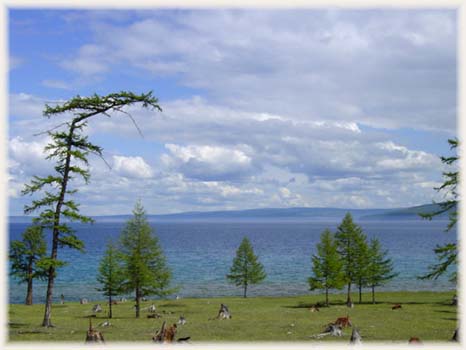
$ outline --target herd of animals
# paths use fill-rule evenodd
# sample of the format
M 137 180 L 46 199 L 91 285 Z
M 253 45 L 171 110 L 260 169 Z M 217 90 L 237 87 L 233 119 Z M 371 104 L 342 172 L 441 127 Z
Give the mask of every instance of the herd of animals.
M 350 339 L 350 344 L 362 344 L 362 337 L 358 329 L 352 323 L 348 314 L 344 317 L 339 317 L 333 322 L 326 325 L 322 333 L 310 336 L 308 338 L 320 339 L 326 336 L 337 337 L 342 337 L 344 328 L 351 327 L 352 331 Z M 187 320 L 182 314 L 177 322 L 168 327 L 165 320 L 161 327 L 151 339 L 157 343 L 178 343 L 189 342 L 190 336 L 187 337 L 175 339 L 178 327 L 186 324 Z M 89 328 L 86 335 L 86 342 L 90 342 L 105 343 L 103 333 L 93 328 L 91 318 L 96 317 L 96 313 L 102 312 L 102 308 L 100 304 L 95 304 L 92 309 L 92 313 L 89 317 Z M 228 306 L 222 303 L 216 317 L 208 319 L 211 320 L 224 320 L 233 318 L 229 310 Z M 142 310 L 148 310 L 147 318 L 160 318 L 163 316 L 157 312 L 154 303 Z M 416 344 L 423 343 L 418 337 L 414 336 L 408 340 L 408 343 Z M 309 308 L 309 312 L 319 312 L 322 305 L 316 304 Z M 450 341 L 459 342 L 459 330 L 456 329 Z M 98 327 L 109 327 L 111 324 L 108 320 L 99 324 Z M 395 310 L 402 309 L 402 304 L 394 304 L 390 309 Z M 80 304 L 88 304 L 88 299 L 81 299 Z M 457 299 L 455 295 L 452 301 L 453 306 L 457 304 Z M 347 305 L 350 309 L 355 305 L 351 303 Z M 163 310 L 162 314 L 173 313 Z M 119 302 L 125 302 L 126 298 L 122 298 Z M 111 303 L 117 304 L 117 301 Z

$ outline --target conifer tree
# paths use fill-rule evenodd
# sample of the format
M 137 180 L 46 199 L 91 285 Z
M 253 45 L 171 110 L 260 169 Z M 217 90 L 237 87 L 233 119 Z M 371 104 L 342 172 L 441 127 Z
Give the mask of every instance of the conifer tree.
M 355 262 L 354 279 L 355 283 L 358 288 L 359 304 L 363 303 L 362 302 L 362 288 L 367 284 L 369 259 L 369 249 L 366 236 L 363 232 L 355 237 L 356 251 Z
M 108 317 L 112 319 L 112 297 L 121 294 L 123 283 L 125 278 L 121 262 L 122 262 L 118 251 L 114 245 L 111 242 L 107 244 L 106 252 L 101 260 L 99 267 L 99 273 L 96 280 L 103 286 L 97 289 L 98 291 L 102 291 L 104 295 L 108 297 L 109 309 Z
M 357 281 L 358 261 L 358 256 L 360 247 L 359 245 L 363 235 L 362 228 L 353 222 L 351 214 L 347 212 L 342 222 L 338 227 L 335 236 L 338 246 L 338 251 L 343 262 L 344 279 L 347 286 L 347 303 L 351 303 L 351 285 Z
M 137 95 L 131 92 L 122 91 L 104 96 L 95 95 L 88 97 L 77 96 L 61 104 L 54 106 L 46 105 L 43 114 L 48 118 L 63 114 L 69 114 L 73 116 L 70 120 L 46 132 L 52 141 L 44 148 L 47 155 L 46 159 L 55 160 L 54 173 L 45 177 L 34 176 L 30 184 L 25 185 L 23 195 L 42 194 L 43 197 L 32 201 L 31 205 L 25 206 L 24 211 L 27 214 L 41 210 L 34 222 L 43 227 L 52 231 L 52 240 L 50 257 L 43 261 L 48 271 L 48 280 L 44 315 L 42 326 L 47 327 L 53 326 L 51 320 L 53 291 L 57 268 L 63 265 L 63 261 L 58 259 L 58 251 L 62 246 L 83 251 L 85 245 L 76 235 L 69 223 L 73 222 L 92 223 L 92 218 L 80 214 L 78 204 L 70 198 L 78 189 L 69 189 L 70 181 L 77 176 L 83 179 L 86 184 L 90 181 L 90 173 L 88 169 L 88 157 L 90 153 L 102 157 L 102 148 L 90 142 L 84 132 L 90 118 L 100 116 L 109 116 L 113 112 L 120 112 L 129 117 L 134 122 L 131 116 L 123 108 L 140 102 L 143 107 L 152 107 L 161 111 L 156 98 L 150 93 Z
M 454 168 L 444 172 L 443 171 L 444 183 L 439 187 L 433 189 L 444 194 L 446 198 L 444 202 L 436 203 L 440 208 L 432 213 L 425 213 L 419 214 L 424 218 L 430 220 L 436 216 L 446 213 L 449 215 L 449 222 L 445 231 L 447 232 L 456 226 L 458 214 L 459 193 L 458 192 L 459 172 L 458 167 L 459 156 L 455 154 L 449 157 L 441 157 L 441 162 Z M 450 276 L 450 281 L 457 281 L 457 272 L 456 270 L 458 250 L 456 242 L 450 242 L 443 245 L 437 245 L 434 251 L 436 255 L 438 263 L 429 266 L 429 272 L 418 278 L 425 279 L 436 279 L 454 267 L 454 269 Z M 449 139 L 450 149 L 455 151 L 459 145 L 458 139 Z
M 384 284 L 397 275 L 393 270 L 393 264 L 391 259 L 387 257 L 389 251 L 382 251 L 382 249 L 379 240 L 374 238 L 370 242 L 368 249 L 368 262 L 367 266 L 366 285 L 371 288 L 372 294 L 372 303 L 375 304 L 375 287 L 380 286 Z
M 168 288 L 171 277 L 171 273 L 166 263 L 166 259 L 160 246 L 157 237 L 153 234 L 152 229 L 147 220 L 144 209 L 141 203 L 137 202 L 133 211 L 133 217 L 127 221 L 120 238 L 120 250 L 123 263 L 125 281 L 123 285 L 123 289 L 128 292 L 134 292 L 136 303 L 136 318 L 140 317 L 140 302 L 142 297 L 150 295 L 164 296 L 172 292 Z
M 47 271 L 41 263 L 46 255 L 46 244 L 43 233 L 42 227 L 35 225 L 31 225 L 22 233 L 22 240 L 13 240 L 10 245 L 9 257 L 11 264 L 11 274 L 19 279 L 19 283 L 26 282 L 27 284 L 27 292 L 25 302 L 26 305 L 33 305 L 33 279 L 45 279 L 47 275 Z
M 260 283 L 266 278 L 266 274 L 264 270 L 263 265 L 259 262 L 258 258 L 254 253 L 253 248 L 248 238 L 244 237 L 237 251 L 230 270 L 230 274 L 225 277 L 237 286 L 243 286 L 243 297 L 247 298 L 247 289 L 249 285 Z
M 326 306 L 329 306 L 328 289 L 341 289 L 344 285 L 344 277 L 342 269 L 342 265 L 343 265 L 337 250 L 337 244 L 332 233 L 327 228 L 321 235 L 319 244 L 317 244 L 317 254 L 312 256 L 312 260 L 313 268 L 312 266 L 313 276 L 308 279 L 310 290 L 323 289 L 325 290 L 325 298 Z

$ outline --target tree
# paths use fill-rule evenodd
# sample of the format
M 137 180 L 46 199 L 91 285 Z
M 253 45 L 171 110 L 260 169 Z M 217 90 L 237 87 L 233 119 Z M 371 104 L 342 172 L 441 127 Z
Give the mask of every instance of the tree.
M 230 273 L 225 277 L 237 286 L 242 286 L 244 291 L 243 296 L 245 299 L 247 296 L 247 289 L 248 285 L 260 283 L 267 277 L 262 264 L 258 261 L 258 257 L 254 253 L 253 248 L 248 238 L 244 237 L 239 247 L 236 252 L 236 256 L 233 260 L 232 266 L 230 269 Z
M 375 287 L 380 286 L 384 284 L 396 276 L 398 274 L 393 272 L 393 263 L 391 259 L 387 257 L 388 251 L 382 251 L 381 245 L 378 239 L 374 238 L 370 242 L 368 250 L 368 261 L 367 270 L 366 285 L 371 288 L 372 292 L 372 303 L 375 304 Z
M 344 285 L 344 277 L 342 269 L 343 264 L 337 250 L 337 244 L 332 233 L 327 228 L 321 235 L 319 244 L 317 244 L 317 254 L 312 256 L 312 260 L 313 268 L 312 266 L 313 276 L 308 279 L 310 290 L 325 289 L 326 302 L 326 306 L 329 306 L 328 293 L 329 289 L 341 289 Z
M 143 296 L 152 295 L 163 296 L 172 292 L 167 289 L 171 278 L 171 273 L 166 263 L 166 260 L 157 238 L 153 233 L 151 228 L 147 220 L 144 209 L 141 203 L 137 202 L 133 211 L 133 217 L 126 224 L 122 232 L 120 239 L 120 250 L 123 263 L 125 281 L 123 285 L 123 289 L 128 292 L 135 291 L 136 309 L 136 318 L 140 317 L 140 300 Z
M 347 303 L 351 303 L 351 285 L 356 282 L 358 267 L 358 258 L 360 246 L 359 241 L 363 235 L 362 228 L 353 222 L 351 214 L 347 213 L 339 226 L 335 235 L 338 247 L 338 251 L 343 262 L 344 279 L 347 286 Z
M 367 243 L 367 239 L 366 235 L 362 233 L 355 237 L 356 252 L 355 261 L 354 279 L 355 283 L 358 288 L 359 304 L 363 303 L 362 302 L 362 289 L 367 283 L 368 274 L 369 256 L 369 248 Z
M 434 217 L 448 212 L 449 218 L 449 222 L 445 231 L 447 232 L 457 225 L 457 211 L 459 199 L 458 187 L 459 175 L 459 171 L 457 168 L 459 158 L 456 154 L 449 157 L 441 157 L 441 160 L 445 165 L 455 167 L 453 170 L 443 172 L 444 181 L 441 186 L 433 189 L 439 192 L 443 192 L 446 200 L 440 203 L 436 203 L 439 209 L 431 213 L 425 213 L 419 214 L 424 218 L 430 220 Z M 457 253 L 458 251 L 456 242 L 451 242 L 442 246 L 438 244 L 434 250 L 437 257 L 438 263 L 429 266 L 429 272 L 419 278 L 423 279 L 436 279 L 448 271 L 451 266 L 456 266 L 457 262 Z M 456 151 L 459 144 L 458 139 L 449 139 L 450 149 Z M 456 281 L 457 277 L 456 269 L 450 275 L 450 281 Z
M 58 260 L 58 249 L 65 246 L 83 252 L 84 244 L 75 234 L 69 223 L 74 221 L 85 223 L 93 222 L 91 218 L 80 214 L 78 204 L 72 200 L 68 198 L 77 192 L 77 189 L 71 190 L 68 183 L 79 175 L 87 185 L 90 179 L 90 173 L 88 169 L 88 157 L 90 153 L 102 157 L 102 148 L 89 142 L 87 137 L 83 133 L 90 118 L 97 116 L 110 116 L 110 112 L 120 112 L 132 118 L 123 108 L 136 103 L 141 103 L 143 107 L 151 107 L 161 110 L 151 92 L 139 95 L 124 91 L 103 96 L 95 95 L 88 97 L 77 96 L 62 104 L 53 107 L 46 105 L 43 114 L 49 118 L 58 115 L 68 113 L 73 115 L 70 121 L 61 124 L 46 132 L 52 140 L 45 148 L 45 152 L 49 154 L 46 159 L 55 159 L 54 174 L 44 177 L 34 176 L 30 184 L 26 185 L 22 195 L 29 194 L 42 193 L 43 197 L 32 201 L 32 205 L 26 206 L 23 211 L 27 214 L 40 210 L 39 216 L 34 222 L 52 231 L 52 242 L 50 256 L 44 263 L 48 270 L 48 279 L 44 317 L 42 326 L 49 327 L 53 326 L 51 320 L 51 310 L 54 284 L 57 268 L 63 265 L 63 261 Z
M 41 226 L 31 225 L 22 233 L 22 240 L 15 240 L 11 242 L 9 254 L 9 258 L 11 262 L 11 274 L 19 279 L 19 283 L 26 282 L 27 284 L 27 292 L 25 302 L 26 305 L 33 305 L 33 279 L 45 279 L 48 273 L 41 263 L 46 254 L 46 244 Z
M 102 288 L 98 288 L 97 291 L 102 291 L 104 295 L 108 297 L 109 309 L 108 317 L 112 319 L 112 297 L 119 295 L 122 291 L 123 282 L 125 277 L 122 268 L 118 250 L 116 248 L 112 243 L 108 243 L 106 252 L 101 260 L 99 267 L 99 273 L 96 280 L 102 285 Z

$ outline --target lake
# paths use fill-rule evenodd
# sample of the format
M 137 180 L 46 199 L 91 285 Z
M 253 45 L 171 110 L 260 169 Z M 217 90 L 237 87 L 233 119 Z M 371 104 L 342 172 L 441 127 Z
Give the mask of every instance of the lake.
M 225 276 L 229 271 L 235 252 L 243 237 L 248 236 L 267 273 L 267 278 L 263 283 L 251 286 L 247 294 L 251 296 L 300 295 L 309 293 L 307 279 L 311 273 L 311 256 L 315 251 L 322 231 L 328 227 L 334 232 L 341 220 L 318 220 L 306 221 L 284 220 L 247 220 L 212 221 L 159 221 L 151 223 L 164 251 L 173 274 L 173 285 L 180 288 L 176 295 L 183 297 L 203 297 L 241 295 L 241 289 L 227 282 Z M 397 221 L 388 220 L 384 221 L 359 221 L 369 239 L 376 236 L 393 261 L 398 277 L 378 290 L 435 290 L 442 291 L 455 289 L 455 285 L 443 277 L 435 281 L 426 281 L 415 278 L 427 271 L 427 266 L 435 262 L 433 249 L 436 245 L 456 240 L 456 230 L 445 234 L 446 220 L 403 220 Z M 69 263 L 59 270 L 54 289 L 54 297 L 57 302 L 62 293 L 67 300 L 78 300 L 83 297 L 93 300 L 101 300 L 105 298 L 97 290 L 96 274 L 107 241 L 117 241 L 124 222 L 97 222 L 92 225 L 74 224 L 78 235 L 85 243 L 85 253 L 67 249 L 59 250 L 59 258 Z M 10 276 L 9 283 L 9 303 L 24 303 L 26 284 L 17 284 Z M 27 224 L 11 222 L 9 226 L 10 240 L 19 239 Z M 45 298 L 45 282 L 35 281 L 34 302 L 43 302 Z

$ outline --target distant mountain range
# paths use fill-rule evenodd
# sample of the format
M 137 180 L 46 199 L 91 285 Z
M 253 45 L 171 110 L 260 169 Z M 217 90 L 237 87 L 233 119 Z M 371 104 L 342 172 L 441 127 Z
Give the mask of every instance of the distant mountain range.
M 186 212 L 173 214 L 157 215 L 148 215 L 149 221 L 179 221 L 200 220 L 204 221 L 211 220 L 314 220 L 341 220 L 347 212 L 351 213 L 355 220 L 422 220 L 419 213 L 431 213 L 437 211 L 440 207 L 436 204 L 423 205 L 405 208 L 379 209 L 354 209 L 332 208 L 312 208 L 304 207 L 282 208 L 271 208 L 225 211 L 191 212 Z M 113 222 L 125 221 L 132 216 L 128 214 L 125 215 L 95 216 L 96 221 L 102 222 L 115 221 Z M 29 222 L 32 217 L 20 216 L 9 216 L 10 222 Z M 448 213 L 444 213 L 434 218 L 437 219 L 448 219 Z

